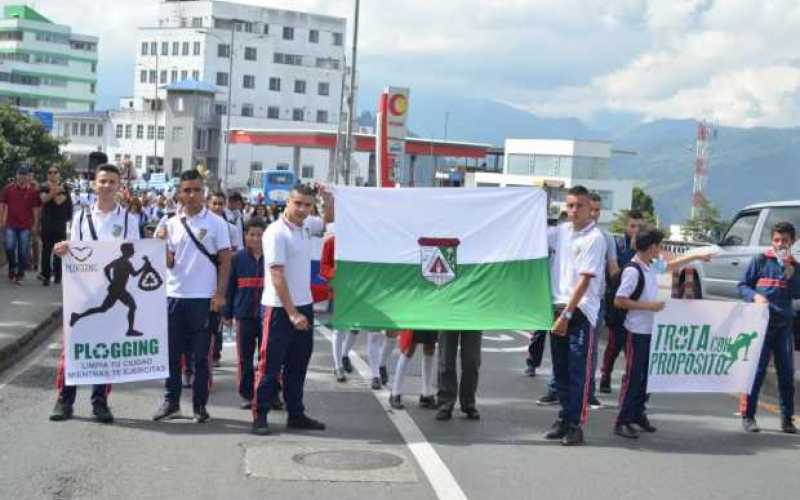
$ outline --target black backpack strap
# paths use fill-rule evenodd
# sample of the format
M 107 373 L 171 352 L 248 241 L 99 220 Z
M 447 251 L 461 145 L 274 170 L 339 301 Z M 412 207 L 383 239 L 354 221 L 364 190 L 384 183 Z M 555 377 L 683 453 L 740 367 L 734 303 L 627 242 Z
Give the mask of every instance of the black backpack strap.
M 129 210 L 126 208 L 124 220 L 124 224 L 123 239 L 127 239 L 128 227 L 128 222 Z
M 643 293 L 645 285 L 645 277 L 644 272 L 642 268 L 638 263 L 634 262 L 630 262 L 626 267 L 632 267 L 636 269 L 638 274 L 637 284 L 633 292 L 630 297 L 631 300 L 638 301 L 641 297 Z
M 195 245 L 200 252 L 208 258 L 215 267 L 219 266 L 218 265 L 218 260 L 216 255 L 212 255 L 202 243 L 198 240 L 188 224 L 186 217 L 185 216 L 180 218 L 181 223 L 185 229 L 188 235 Z
M 86 217 L 88 224 L 91 236 L 94 241 L 98 241 L 98 238 L 94 223 L 93 224 L 93 219 L 91 215 L 91 210 L 86 213 Z M 82 240 L 82 236 L 81 234 L 81 238 Z
M 79 220 L 79 225 L 78 229 L 79 235 L 79 240 L 83 242 L 83 222 L 85 215 L 85 207 L 81 208 L 81 212 Z

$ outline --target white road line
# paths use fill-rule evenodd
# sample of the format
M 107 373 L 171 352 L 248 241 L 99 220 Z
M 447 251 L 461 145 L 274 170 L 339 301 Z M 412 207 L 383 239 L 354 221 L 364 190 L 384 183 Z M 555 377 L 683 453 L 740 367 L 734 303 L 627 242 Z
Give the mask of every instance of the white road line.
M 395 411 L 389 405 L 388 401 L 390 393 L 387 389 L 377 391 L 371 391 L 401 435 L 433 488 L 438 500 L 467 500 L 467 497 L 444 462 L 406 411 Z M 352 352 L 351 357 L 352 364 L 362 378 L 366 381 L 371 380 L 369 367 L 356 352 Z M 330 329 L 322 325 L 316 325 L 317 330 L 332 342 L 332 337 Z

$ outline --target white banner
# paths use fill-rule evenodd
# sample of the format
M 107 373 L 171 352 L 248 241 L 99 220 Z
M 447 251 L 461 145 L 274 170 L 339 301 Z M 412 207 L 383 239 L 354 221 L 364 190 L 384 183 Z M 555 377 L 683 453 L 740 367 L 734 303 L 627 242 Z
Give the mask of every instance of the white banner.
M 166 273 L 165 248 L 163 240 L 143 240 L 134 242 L 71 242 L 68 255 L 63 259 L 63 300 L 66 385 L 75 385 L 115 383 L 168 378 L 167 304 L 165 286 Z
M 650 347 L 650 361 L 647 388 L 651 393 L 668 392 L 696 393 L 703 392 L 736 393 L 748 393 L 752 386 L 768 323 L 768 306 L 749 303 L 697 300 L 670 300 L 663 311 L 656 313 Z

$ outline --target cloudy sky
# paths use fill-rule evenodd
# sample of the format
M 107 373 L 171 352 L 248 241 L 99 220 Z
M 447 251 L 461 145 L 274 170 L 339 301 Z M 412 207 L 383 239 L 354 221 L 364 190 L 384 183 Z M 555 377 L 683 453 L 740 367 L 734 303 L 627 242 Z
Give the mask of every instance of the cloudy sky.
M 591 118 L 603 113 L 634 113 L 646 119 L 669 118 L 711 118 L 730 126 L 796 126 L 800 120 L 800 60 L 795 41 L 800 28 L 800 0 L 451 0 L 433 3 L 429 0 L 362 0 L 360 51 L 362 90 L 373 91 L 387 84 L 411 86 L 415 92 L 495 99 L 543 116 Z M 34 5 L 45 15 L 76 30 L 101 37 L 100 84 L 101 104 L 107 105 L 132 90 L 136 27 L 155 24 L 158 0 L 37 0 Z M 352 0 L 239 0 L 244 3 L 352 17 Z M 361 97 L 366 106 L 375 99 Z

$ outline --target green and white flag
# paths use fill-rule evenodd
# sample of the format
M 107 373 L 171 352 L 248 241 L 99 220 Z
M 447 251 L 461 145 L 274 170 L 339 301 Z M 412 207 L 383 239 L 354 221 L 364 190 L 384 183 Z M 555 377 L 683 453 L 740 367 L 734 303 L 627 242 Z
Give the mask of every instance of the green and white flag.
M 549 329 L 552 325 L 546 218 L 547 199 L 545 191 L 529 188 L 403 188 L 393 189 L 337 187 L 335 191 L 336 243 L 336 276 L 333 281 L 334 297 L 333 325 L 338 328 L 451 330 Z

